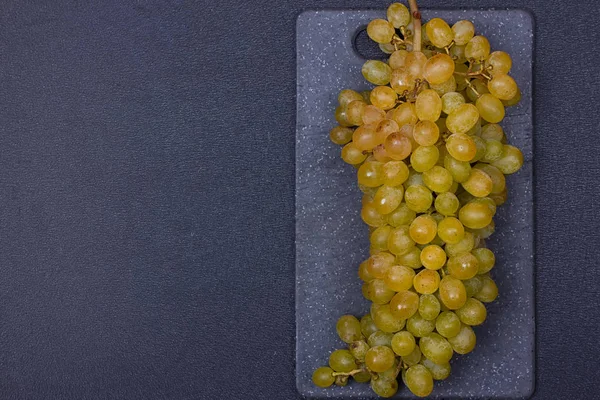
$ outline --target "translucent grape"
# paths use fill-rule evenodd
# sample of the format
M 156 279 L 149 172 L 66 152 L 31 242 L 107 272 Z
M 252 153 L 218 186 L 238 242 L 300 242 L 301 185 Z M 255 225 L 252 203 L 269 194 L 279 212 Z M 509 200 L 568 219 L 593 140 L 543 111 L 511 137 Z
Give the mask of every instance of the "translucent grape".
M 386 216 L 386 220 L 388 224 L 394 227 L 398 227 L 402 225 L 409 225 L 416 216 L 416 213 L 407 206 L 406 203 L 401 203 L 394 211 Z
M 431 333 L 426 336 L 422 337 L 419 342 L 419 346 L 422 353 L 427 359 L 439 364 L 444 364 L 450 361 L 454 352 L 449 342 L 442 336 L 436 333 Z
M 497 74 L 489 81 L 487 86 L 490 93 L 496 97 L 501 100 L 509 100 L 516 96 L 518 87 L 516 83 L 513 78 L 506 74 Z
M 387 10 L 387 18 L 390 23 L 395 27 L 393 28 L 399 28 L 403 26 L 407 26 L 411 20 L 411 15 L 408 9 L 404 4 L 400 3 L 392 3 Z
M 395 334 L 392 339 L 391 344 L 393 350 L 397 355 L 402 356 L 407 356 L 413 352 L 416 345 L 415 337 L 411 333 L 407 331 L 402 331 Z
M 509 54 L 505 52 L 501 51 L 495 51 L 490 54 L 486 64 L 493 66 L 489 73 L 493 76 L 501 74 L 507 74 L 510 70 L 512 66 L 512 60 Z
M 475 294 L 479 292 L 482 286 L 482 281 L 479 275 L 477 275 L 467 280 L 463 280 L 463 283 L 465 287 L 467 293 L 467 297 L 473 297 Z
M 419 313 L 415 313 L 412 317 L 407 320 L 406 325 L 406 330 L 411 333 L 415 337 L 420 338 L 429 334 L 435 329 L 435 322 L 433 321 L 424 319 Z
M 476 106 L 472 104 L 463 104 L 449 114 L 446 120 L 446 125 L 449 131 L 455 134 L 465 134 L 476 124 L 479 118 L 479 113 Z M 461 159 L 453 155 L 456 159 Z M 461 160 L 464 161 L 468 161 L 470 160 Z
M 454 44 L 450 49 L 450 56 L 454 59 L 455 63 L 459 65 L 466 62 L 467 60 L 465 54 L 465 50 L 466 46 L 464 45 L 458 45 Z M 459 81 L 457 83 L 457 87 L 461 86 L 463 87 L 460 87 L 459 91 L 463 89 L 465 89 L 464 88 L 463 84 Z
M 393 69 L 390 80 L 390 86 L 397 94 L 401 95 L 405 92 L 413 89 L 415 85 L 415 80 L 416 78 L 412 75 L 410 73 L 406 66 L 403 66 L 396 69 Z
M 376 304 L 385 304 L 389 302 L 395 296 L 395 292 L 388 288 L 384 281 L 379 279 L 374 279 L 367 284 L 367 299 L 371 301 Z
M 389 347 L 385 346 L 376 346 L 369 349 L 365 357 L 365 364 L 371 371 L 376 372 L 383 372 L 387 370 L 393 366 L 395 359 L 395 354 Z
M 453 91 L 446 93 L 441 97 L 442 103 L 442 111 L 447 114 L 449 114 L 453 112 L 457 109 L 462 105 L 465 104 L 465 100 L 462 94 Z
M 334 371 L 339 372 L 349 372 L 357 368 L 355 360 L 350 351 L 346 350 L 337 350 L 332 352 L 329 358 L 329 365 Z
M 431 190 L 439 193 L 448 192 L 452 186 L 453 180 L 451 173 L 443 167 L 437 165 L 429 169 L 424 172 L 422 176 L 424 184 Z
M 462 46 L 467 44 L 473 37 L 475 32 L 475 28 L 472 22 L 466 20 L 462 20 L 455 23 L 451 28 L 453 32 L 455 45 L 459 45 Z
M 503 156 L 504 152 L 504 145 L 500 141 L 493 139 L 484 139 L 486 142 L 486 154 L 482 157 L 482 161 L 489 163 L 493 162 L 497 160 Z
M 456 256 L 462 253 L 469 252 L 475 247 L 475 239 L 473 234 L 467 231 L 462 239 L 459 243 L 455 244 L 446 244 L 445 248 L 446 254 L 450 257 Z
M 353 134 L 353 142 L 357 149 L 361 151 L 369 151 L 373 149 L 378 143 L 378 139 L 376 135 L 374 127 L 368 125 L 364 125 L 358 127 Z
M 481 278 L 482 282 L 482 286 L 480 290 L 474 297 L 484 303 L 491 302 L 497 298 L 498 294 L 498 288 L 494 281 L 488 276 L 482 276 Z
M 469 228 L 474 229 L 480 229 L 484 227 L 489 224 L 492 220 L 493 216 L 492 212 L 486 204 L 479 203 L 475 202 L 469 202 L 462 207 L 459 211 L 459 218 L 463 225 Z
M 438 141 L 439 137 L 439 129 L 437 125 L 433 122 L 428 120 L 419 121 L 414 127 L 413 134 L 414 140 L 421 146 L 432 146 Z M 348 129 L 350 128 L 337 127 L 343 129 Z M 343 144 L 342 142 L 337 144 Z
M 363 316 L 360 321 L 361 331 L 364 336 L 364 337 L 369 338 L 371 334 L 377 331 L 378 330 L 372 319 L 372 317 L 368 314 L 364 316 Z
M 423 70 L 424 66 L 427 61 L 427 57 L 423 53 L 419 51 L 412 51 L 406 56 L 405 63 L 405 67 L 411 76 L 417 79 L 423 79 Z
M 437 232 L 440 238 L 446 243 L 455 244 L 460 242 L 464 238 L 465 232 L 464 227 L 460 221 L 456 217 L 449 216 L 440 221 L 438 225 L 438 230 Z
M 459 354 L 466 354 L 472 351 L 476 344 L 476 337 L 474 332 L 472 328 L 468 325 L 462 324 L 459 334 L 453 337 L 448 339 L 448 341 L 451 345 L 454 351 Z
M 458 316 L 454 312 L 450 311 L 444 311 L 437 317 L 436 322 L 436 329 L 438 333 L 442 336 L 446 338 L 451 338 L 459 334 L 461 329 L 461 322 Z
M 378 162 L 374 161 L 367 161 L 362 164 L 359 169 L 357 175 L 359 184 L 369 187 L 376 187 L 382 185 L 383 181 L 383 175 L 382 171 L 383 163 Z
M 387 243 L 389 235 L 391 231 L 392 227 L 388 225 L 383 225 L 373 230 L 370 236 L 371 250 L 376 250 L 382 252 L 387 250 Z
M 412 146 L 409 138 L 398 132 L 390 134 L 385 141 L 385 147 L 386 151 L 391 158 L 398 161 L 406 159 L 410 154 L 412 150 Z
M 341 157 L 345 162 L 349 164 L 356 165 L 360 164 L 367 158 L 367 154 L 364 154 L 362 150 L 358 149 L 354 143 L 350 142 L 343 147 L 341 153 Z
M 491 48 L 488 40 L 483 36 L 475 36 L 470 39 L 465 48 L 465 55 L 467 59 L 472 59 L 476 61 L 481 61 L 486 59 L 489 57 Z
M 508 100 L 502 100 L 502 104 L 503 103 L 505 107 L 510 107 L 515 105 L 519 103 L 521 99 L 521 92 L 519 88 L 517 86 L 517 92 L 515 96 Z
M 336 326 L 336 330 L 341 340 L 347 343 L 351 343 L 360 340 L 362 337 L 361 326 L 359 320 L 355 317 L 351 315 L 344 315 L 337 320 Z
M 333 370 L 328 367 L 320 367 L 315 370 L 312 376 L 312 380 L 315 385 L 319 387 L 326 388 L 330 386 L 334 383 L 335 379 L 333 375 Z
M 393 120 L 388 119 L 384 119 L 379 121 L 376 126 L 375 131 L 377 138 L 378 144 L 386 142 L 384 141 L 391 133 L 398 132 L 400 128 L 397 123 Z
M 392 54 L 395 50 L 395 46 L 391 43 L 379 43 L 378 46 L 384 53 L 388 54 Z
M 378 212 L 382 214 L 388 214 L 395 210 L 399 206 L 403 199 L 404 191 L 403 186 L 392 186 L 382 185 L 377 191 L 373 199 L 373 202 Z
M 339 125 L 343 126 L 344 127 L 349 127 L 353 125 L 348 121 L 346 111 L 346 107 L 345 107 L 340 106 L 336 108 L 335 113 L 335 118 Z
M 433 202 L 433 196 L 430 190 L 424 186 L 420 185 L 412 185 L 407 188 L 405 192 L 405 202 L 409 208 L 416 212 L 426 212 L 431 206 Z
M 397 292 L 407 290 L 411 288 L 413 283 L 413 279 L 415 275 L 414 270 L 409 267 L 402 265 L 394 265 L 388 270 L 384 280 L 387 286 L 391 289 Z
M 384 378 L 375 380 L 371 380 L 371 388 L 376 395 L 383 398 L 388 398 L 392 397 L 397 393 L 398 389 L 398 382 L 396 379 Z
M 361 72 L 362 72 L 364 78 L 369 82 L 376 85 L 387 85 L 390 81 L 391 77 L 392 69 L 387 63 L 377 60 L 369 60 L 363 64 Z
M 436 245 L 428 245 L 422 249 L 420 256 L 421 262 L 425 268 L 432 270 L 438 270 L 443 267 L 446 261 L 446 254 L 444 250 L 440 246 Z
M 391 348 L 391 341 L 394 335 L 390 333 L 386 333 L 378 330 L 377 331 L 371 334 L 368 338 L 368 343 L 370 347 L 381 346 L 386 346 Z
M 394 111 L 392 117 L 400 127 L 410 124 L 415 124 L 418 122 L 418 118 L 416 112 L 414 103 L 406 102 L 399 105 Z
M 397 256 L 396 261 L 397 264 L 406 266 L 413 269 L 418 269 L 422 267 L 420 259 L 420 254 L 421 252 L 419 248 L 415 246 L 405 253 L 401 255 Z
M 361 217 L 364 222 L 368 225 L 373 227 L 377 227 L 381 226 L 385 224 L 385 219 L 384 215 L 378 212 L 373 204 L 367 204 L 362 206 L 361 213 Z
M 415 171 L 419 172 L 423 172 L 433 168 L 436 164 L 439 157 L 439 149 L 435 146 L 418 146 L 413 152 L 410 157 L 411 166 Z
M 363 371 L 356 373 L 352 376 L 355 381 L 361 383 L 366 383 L 370 381 L 371 379 L 371 375 L 368 371 L 364 370 Z
M 433 378 L 431 373 L 425 366 L 418 364 L 408 368 L 403 376 L 403 380 L 410 391 L 417 396 L 422 397 L 426 397 L 430 395 L 433 390 Z
M 383 144 L 379 144 L 373 148 L 373 158 L 377 161 L 384 163 L 386 163 L 393 160 L 388 155 L 384 145 Z
M 472 251 L 473 255 L 477 258 L 478 262 L 478 274 L 483 274 L 487 273 L 494 267 L 495 263 L 495 255 L 490 249 L 486 248 L 479 248 Z
M 396 92 L 391 88 L 387 86 L 377 86 L 371 91 L 370 98 L 371 103 L 377 107 L 381 109 L 386 110 L 393 108 L 396 104 L 397 96 Z
M 426 26 L 426 30 L 427 36 L 431 42 L 434 46 L 439 48 L 443 48 L 450 45 L 454 38 L 454 34 L 453 31 L 447 23 L 443 19 L 439 18 L 433 18 L 427 22 Z
M 369 273 L 367 268 L 368 262 L 368 260 L 363 261 L 359 266 L 358 273 L 360 279 L 364 282 L 368 282 L 375 278 Z
M 522 152 L 516 147 L 509 145 L 504 145 L 503 150 L 503 156 L 490 164 L 499 169 L 502 173 L 506 175 L 514 173 L 518 171 L 523 165 L 524 161 Z
M 469 298 L 465 304 L 459 309 L 455 312 L 463 323 L 468 325 L 473 326 L 481 325 L 485 320 L 487 315 L 487 311 L 484 305 L 477 299 Z
M 501 142 L 505 142 L 505 138 L 503 130 L 501 126 L 497 124 L 487 124 L 482 127 L 480 137 L 486 140 L 489 139 L 493 139 Z
M 419 295 L 413 292 L 409 291 L 400 291 L 394 295 L 390 302 L 390 309 L 393 315 L 398 318 L 403 319 L 408 319 L 417 312 L 419 304 Z
M 397 317 L 391 313 L 389 304 L 385 304 L 378 308 L 376 312 L 372 314 L 373 319 L 378 329 L 384 332 L 391 333 L 397 332 L 404 328 L 405 324 L 405 320 Z
M 444 53 L 439 53 L 428 59 L 423 68 L 423 74 L 426 80 L 431 84 L 441 84 L 449 79 L 454 74 L 455 68 L 455 64 L 451 57 Z
M 363 120 L 363 124 L 367 125 L 374 124 L 378 123 L 385 118 L 385 112 L 379 108 L 373 105 L 368 105 L 364 107 L 362 118 Z M 369 95 L 370 97 L 370 92 Z
M 426 358 L 422 361 L 422 365 L 426 367 L 431 373 L 434 380 L 444 380 L 448 378 L 451 372 L 451 368 L 450 363 L 437 364 L 430 360 Z
M 388 60 L 388 64 L 392 69 L 392 70 L 400 68 L 405 66 L 405 64 L 406 56 L 410 53 L 404 49 L 400 49 L 393 52 L 390 56 Z
M 437 271 L 428 269 L 424 269 L 418 273 L 413 280 L 413 285 L 416 291 L 421 294 L 431 294 L 435 292 L 439 287 L 440 277 Z
M 488 195 L 492 192 L 493 187 L 493 183 L 491 177 L 481 169 L 473 168 L 469 177 L 466 181 L 462 183 L 463 188 L 468 192 L 474 196 L 479 197 L 484 197 Z
M 412 221 L 409 228 L 409 232 L 410 236 L 416 243 L 421 244 L 425 244 L 430 242 L 435 236 L 437 232 L 437 224 L 434 218 L 429 215 L 420 215 Z
M 349 143 L 352 138 L 353 131 L 351 128 L 339 126 L 335 126 L 330 132 L 330 140 L 334 143 L 339 145 L 343 145 Z
M 478 269 L 478 262 L 476 257 L 471 253 L 463 253 L 458 255 L 450 257 L 448 260 L 447 265 L 448 271 L 452 277 L 462 280 L 469 279 L 477 275 Z
M 383 177 L 383 181 L 384 185 L 391 186 L 398 186 L 405 182 L 409 175 L 409 170 L 405 163 L 401 161 L 388 161 L 383 165 L 382 169 Z
M 452 74 L 449 79 L 439 84 L 430 84 L 430 89 L 434 90 L 439 96 L 442 96 L 447 93 L 455 91 L 457 86 L 456 81 L 453 75 Z
M 338 101 L 341 107 L 347 107 L 351 102 L 356 100 L 363 101 L 364 101 L 363 98 L 360 93 L 350 89 L 345 89 L 340 92 L 338 96 Z
M 410 250 L 415 244 L 415 243 L 410 236 L 409 231 L 409 227 L 405 225 L 396 228 L 391 231 L 388 241 L 388 247 L 389 251 L 396 255 L 400 255 L 404 254 Z
M 491 123 L 497 123 L 503 120 L 505 115 L 505 110 L 504 106 L 501 101 L 490 93 L 485 93 L 478 98 L 476 102 L 476 106 L 478 110 L 481 117 L 485 120 Z
M 370 275 L 377 279 L 384 279 L 390 267 L 394 264 L 395 260 L 395 256 L 387 252 L 383 252 L 370 256 L 367 261 L 367 270 Z
M 465 91 L 467 97 L 470 101 L 475 102 L 479 96 L 490 92 L 489 91 L 485 83 L 478 79 L 473 79 L 470 81 L 470 85 Z
M 417 97 L 415 105 L 415 108 L 417 116 L 420 120 L 424 120 L 435 121 L 440 117 L 442 108 L 442 102 L 440 97 L 435 91 L 430 89 L 426 89 L 421 92 Z
M 466 294 L 466 290 L 463 283 L 458 279 L 451 276 L 446 276 L 441 279 L 439 290 L 440 295 L 440 299 L 447 308 L 451 310 L 455 310 L 461 307 L 465 304 L 467 298 Z
M 374 19 L 368 24 L 367 29 L 367 33 L 370 38 L 374 41 L 378 43 L 390 43 L 395 32 L 393 25 L 389 22 L 385 20 L 381 19 Z
M 444 166 L 451 174 L 454 181 L 461 183 L 467 180 L 471 173 L 471 164 L 467 161 L 459 161 L 450 154 L 445 156 L 444 161 Z M 467 135 L 456 138 L 455 146 L 452 150 L 463 158 L 467 158 L 473 152 L 471 148 L 471 143 L 475 144 Z

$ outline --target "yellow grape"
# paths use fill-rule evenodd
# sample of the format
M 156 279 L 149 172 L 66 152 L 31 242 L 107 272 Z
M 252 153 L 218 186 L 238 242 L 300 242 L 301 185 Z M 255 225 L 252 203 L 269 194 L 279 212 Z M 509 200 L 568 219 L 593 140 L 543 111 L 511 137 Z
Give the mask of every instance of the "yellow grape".
M 383 163 L 375 161 L 367 161 L 361 165 L 359 169 L 357 174 L 358 178 L 358 183 L 367 187 L 377 187 L 383 184 L 383 175 L 382 171 Z
M 449 79 L 439 84 L 430 84 L 430 88 L 436 92 L 440 96 L 442 96 L 447 93 L 455 91 L 457 86 L 456 81 L 454 75 L 451 75 Z
M 378 43 L 390 43 L 395 32 L 393 25 L 389 22 L 385 20 L 381 19 L 374 19 L 368 24 L 367 29 L 367 33 L 369 37 L 373 40 Z
M 453 179 L 451 174 L 448 170 L 441 166 L 437 165 L 429 169 L 424 172 L 422 176 L 424 184 L 431 190 L 438 193 L 448 192 L 451 188 L 453 183 Z
M 339 126 L 335 126 L 330 132 L 330 140 L 334 143 L 339 145 L 343 145 L 348 143 L 352 139 L 353 131 L 351 128 Z
M 388 248 L 390 252 L 396 255 L 401 255 L 405 254 L 410 251 L 412 247 L 414 247 L 415 243 L 410 236 L 409 231 L 409 227 L 405 225 L 398 227 L 391 231 L 390 235 L 388 239 Z
M 397 97 L 397 93 L 391 88 L 387 86 L 377 86 L 371 91 L 370 98 L 372 104 L 381 109 L 386 110 L 393 108 L 396 104 Z
M 409 170 L 406 164 L 402 161 L 389 161 L 384 164 L 382 168 L 383 178 L 383 184 L 390 186 L 398 186 L 403 184 L 408 178 L 409 174 Z
M 437 230 L 438 236 L 446 243 L 452 244 L 456 244 L 460 242 L 464 237 L 465 233 L 464 226 L 457 218 L 449 216 L 450 217 L 446 217 L 439 222 Z
M 376 127 L 375 131 L 379 145 L 380 144 L 384 143 L 386 138 L 392 133 L 399 131 L 399 127 L 397 123 L 393 120 L 387 119 L 379 121 Z
M 395 28 L 399 28 L 403 26 L 407 26 L 411 20 L 411 15 L 409 10 L 404 4 L 400 3 L 392 3 L 387 10 L 387 19 Z
M 377 191 L 373 199 L 373 202 L 377 210 L 381 214 L 388 214 L 395 210 L 399 206 L 402 201 L 404 193 L 403 186 L 390 186 L 382 185 Z
M 386 114 L 383 110 L 373 105 L 366 105 L 364 108 L 362 118 L 363 124 L 368 125 L 377 123 L 385 118 Z
M 513 78 L 506 74 L 497 74 L 489 81 L 487 86 L 490 93 L 496 97 L 501 100 L 509 100 L 516 96 L 518 89 L 517 85 Z
M 489 73 L 493 76 L 500 74 L 507 74 L 510 70 L 512 66 L 512 60 L 509 54 L 505 52 L 501 51 L 495 51 L 490 54 L 486 64 L 493 66 Z
M 363 115 L 365 107 L 366 107 L 366 103 L 362 100 L 355 100 L 349 103 L 346 110 L 346 117 L 349 122 L 353 125 L 357 126 L 363 124 Z
M 413 137 L 416 142 L 421 146 L 432 146 L 438 141 L 439 137 L 439 129 L 437 125 L 433 122 L 428 120 L 424 120 L 419 122 L 414 126 L 413 133 Z M 349 129 L 345 128 L 341 127 L 341 129 Z
M 463 133 L 453 133 L 446 141 L 446 148 L 450 156 L 459 161 L 468 162 L 472 160 L 475 156 L 477 152 L 476 144 L 473 139 L 469 136 Z M 456 181 L 461 182 L 461 180 L 455 178 Z
M 409 53 L 409 52 L 403 49 L 401 49 L 393 52 L 390 56 L 388 60 L 388 65 L 394 70 L 405 66 L 405 62 L 406 58 Z
M 490 164 L 499 169 L 502 173 L 506 175 L 514 173 L 518 171 L 523 165 L 524 161 L 522 152 L 516 147 L 509 145 L 504 145 L 503 156 L 497 160 L 496 160 Z
M 417 97 L 415 104 L 415 108 L 417 116 L 420 120 L 427 120 L 435 122 L 440 117 L 442 108 L 442 102 L 440 97 L 435 91 L 430 89 L 426 89 L 421 92 Z
M 433 202 L 433 195 L 429 189 L 422 185 L 410 185 L 405 191 L 405 201 L 407 205 L 411 210 L 422 213 L 427 211 L 431 206 Z
M 467 59 L 472 59 L 476 61 L 480 61 L 485 60 L 489 57 L 491 48 L 488 39 L 483 36 L 475 36 L 470 39 L 465 48 L 465 55 Z
M 431 84 L 440 84 L 448 80 L 454 74 L 455 64 L 451 57 L 443 52 L 428 59 L 423 68 L 424 76 L 427 81 Z
M 397 292 L 408 290 L 412 287 L 413 283 L 413 279 L 416 275 L 415 271 L 411 268 L 406 266 L 400 265 L 392 265 L 387 271 L 385 276 L 384 281 L 388 288 Z
M 444 20 L 440 18 L 433 18 L 427 22 L 426 27 L 426 32 L 427 36 L 431 42 L 435 47 L 442 48 L 449 46 L 454 38 L 454 34 L 452 30 L 448 24 Z
M 336 120 L 339 124 L 340 125 L 344 127 L 349 127 L 353 125 L 351 124 L 347 118 L 346 109 L 346 107 L 342 106 L 340 106 L 336 108 L 335 113 L 335 118 Z
M 438 289 L 440 281 L 440 277 L 437 271 L 429 269 L 423 269 L 414 277 L 413 281 L 413 285 L 417 293 L 424 294 L 432 294 Z
M 475 32 L 475 28 L 472 22 L 466 20 L 462 20 L 455 23 L 451 28 L 453 32 L 455 45 L 463 46 L 467 44 L 473 37 Z
M 465 99 L 462 94 L 452 91 L 442 95 L 441 99 L 442 101 L 442 111 L 447 114 L 449 114 L 456 110 L 459 107 L 465 103 Z
M 357 100 L 361 101 L 360 100 L 364 101 L 363 98 L 360 93 L 350 89 L 344 89 L 339 93 L 338 97 L 338 101 L 340 105 L 340 106 L 344 107 L 348 106 L 351 102 Z
M 491 94 L 487 93 L 481 95 L 476 102 L 476 106 L 478 110 L 481 117 L 486 121 L 493 123 L 497 123 L 503 120 L 505 115 L 505 108 L 502 102 L 497 98 Z
M 397 160 L 403 160 L 409 156 L 412 150 L 412 146 L 409 138 L 399 132 L 396 132 L 391 134 L 386 138 L 385 143 L 385 148 L 387 153 L 392 159 Z
M 374 127 L 371 125 L 362 125 L 355 130 L 352 137 L 354 145 L 361 151 L 371 151 L 378 143 L 378 139 Z
M 361 71 L 364 77 L 367 81 L 376 85 L 387 85 L 390 81 L 392 72 L 392 68 L 386 63 L 378 60 L 369 60 L 363 64 Z
M 447 257 L 445 252 L 440 246 L 436 245 L 428 245 L 424 247 L 420 254 L 420 258 L 421 262 L 425 268 L 433 270 L 438 270 L 442 268 L 446 262 Z
M 401 95 L 405 92 L 413 89 L 415 85 L 415 77 L 410 74 L 406 66 L 403 66 L 393 70 L 391 75 L 390 82 L 391 87 L 397 94 Z
M 405 67 L 411 76 L 412 76 L 416 79 L 423 79 L 423 71 L 425 63 L 428 61 L 426 56 L 422 52 L 418 51 L 412 51 L 406 56 L 405 63 Z
M 469 202 L 462 207 L 459 211 L 459 217 L 460 221 L 465 227 L 473 229 L 480 229 L 486 226 L 491 223 L 493 217 L 493 213 L 487 205 L 482 203 L 474 202 Z
M 415 171 L 419 172 L 423 172 L 429 170 L 435 166 L 439 157 L 439 149 L 435 146 L 418 146 L 413 152 L 410 157 L 411 166 Z
M 395 108 L 392 115 L 392 119 L 401 127 L 408 124 L 415 124 L 418 122 L 418 118 L 416 112 L 414 103 L 406 102 L 401 104 Z
M 412 221 L 409 228 L 409 232 L 410 236 L 416 243 L 421 244 L 426 244 L 430 242 L 435 238 L 437 231 L 437 223 L 434 218 L 429 215 L 420 215 Z
M 363 162 L 367 158 L 367 154 L 363 153 L 363 151 L 357 148 L 353 142 L 350 142 L 343 147 L 341 153 L 341 157 L 347 164 L 357 165 Z
M 490 176 L 486 172 L 482 170 L 477 168 L 473 168 L 469 177 L 466 181 L 462 183 L 463 188 L 469 193 L 476 197 L 485 197 L 489 195 L 492 191 L 493 187 L 493 182 Z
M 446 125 L 449 131 L 455 134 L 463 134 L 468 132 L 476 124 L 479 119 L 479 113 L 476 106 L 472 104 L 463 104 L 447 116 Z

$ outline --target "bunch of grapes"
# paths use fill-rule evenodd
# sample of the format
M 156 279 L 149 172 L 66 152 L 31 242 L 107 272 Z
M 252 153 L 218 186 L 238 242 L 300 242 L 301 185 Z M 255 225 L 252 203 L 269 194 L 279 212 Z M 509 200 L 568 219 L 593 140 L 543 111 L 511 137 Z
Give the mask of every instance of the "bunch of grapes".
M 495 255 L 484 242 L 496 230 L 493 219 L 497 208 L 507 200 L 506 175 L 514 173 L 524 164 L 520 149 L 508 144 L 500 123 L 505 115 L 505 108 L 519 103 L 520 91 L 510 74 L 511 56 L 501 51 L 491 52 L 488 39 L 475 33 L 475 25 L 464 19 L 451 26 L 442 19 L 434 18 L 421 27 L 420 14 L 411 3 L 412 14 L 404 4 L 394 3 L 387 9 L 387 20 L 377 19 L 368 23 L 367 34 L 390 56 L 387 62 L 369 60 L 361 68 L 365 79 L 376 86 L 372 90 L 359 93 L 349 89 L 341 91 L 335 117 L 339 124 L 329 132 L 331 140 L 342 147 L 341 158 L 356 168 L 358 184 L 363 193 L 361 217 L 370 228 L 370 257 L 359 265 L 358 275 L 363 282 L 363 296 L 372 302 L 370 312 L 360 319 L 350 315 L 343 315 L 337 323 L 337 332 L 348 347 L 330 353 L 329 366 L 318 368 L 312 376 L 317 386 L 346 385 L 350 377 L 359 382 L 368 382 L 377 395 L 388 398 L 397 392 L 399 379 L 417 396 L 425 397 L 433 391 L 433 381 L 446 379 L 451 373 L 450 361 L 454 354 L 467 354 L 475 348 L 476 336 L 472 327 L 484 323 L 487 314 L 485 304 L 496 300 L 498 288 L 489 274 L 495 263 Z

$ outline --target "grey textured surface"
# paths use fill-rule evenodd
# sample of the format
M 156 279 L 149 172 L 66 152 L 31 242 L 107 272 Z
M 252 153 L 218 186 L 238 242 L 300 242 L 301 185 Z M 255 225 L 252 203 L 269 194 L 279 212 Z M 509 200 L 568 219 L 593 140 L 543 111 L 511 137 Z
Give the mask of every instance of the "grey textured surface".
M 363 60 L 353 51 L 352 38 L 359 28 L 374 18 L 384 16 L 383 11 L 309 11 L 300 15 L 297 22 L 297 125 L 296 148 L 296 321 L 297 325 L 296 364 L 297 388 L 302 395 L 310 397 L 370 397 L 372 393 L 368 385 L 353 384 L 346 388 L 316 389 L 309 380 L 315 367 L 326 364 L 329 353 L 343 345 L 335 333 L 335 322 L 340 315 L 348 313 L 360 316 L 368 311 L 368 302 L 362 298 L 356 271 L 359 263 L 368 256 L 368 230 L 360 218 L 360 192 L 356 186 L 354 169 L 343 163 L 339 157 L 339 147 L 329 142 L 328 132 L 335 124 L 333 113 L 338 92 L 344 88 L 365 89 L 370 86 L 363 80 L 360 70 Z M 509 201 L 499 209 L 495 219 L 497 228 L 487 245 L 496 252 L 497 262 L 493 275 L 499 286 L 500 298 L 488 307 L 488 318 L 483 326 L 476 328 L 478 344 L 474 352 L 465 356 L 455 356 L 452 362 L 453 370 L 449 380 L 436 383 L 433 398 L 475 397 L 482 398 L 526 398 L 534 391 L 534 347 L 535 333 L 534 298 L 532 159 L 532 81 L 533 21 L 527 12 L 515 10 L 466 11 L 422 10 L 426 20 L 438 16 L 450 21 L 469 19 L 475 23 L 477 32 L 489 37 L 493 49 L 508 51 L 513 58 L 512 76 L 519 82 L 523 97 L 521 104 L 509 109 L 502 124 L 511 143 L 522 149 L 526 160 L 522 170 L 508 178 Z M 398 397 L 412 397 L 406 389 L 400 389 Z

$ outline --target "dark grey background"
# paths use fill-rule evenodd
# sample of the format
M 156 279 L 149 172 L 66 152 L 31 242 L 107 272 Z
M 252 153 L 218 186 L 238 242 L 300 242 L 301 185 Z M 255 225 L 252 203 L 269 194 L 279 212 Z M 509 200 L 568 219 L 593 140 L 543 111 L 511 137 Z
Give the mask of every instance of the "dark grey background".
M 96 2 L 11 0 L 0 3 L 0 309 L 0 398 L 12 399 L 294 399 L 294 226 L 295 18 L 302 10 L 317 8 L 384 8 L 388 2 L 355 0 L 223 2 L 106 1 Z M 528 7 L 536 16 L 535 110 L 535 167 L 538 346 L 536 399 L 592 398 L 597 393 L 597 326 L 600 319 L 597 227 L 598 143 L 599 27 L 597 2 L 482 0 L 421 1 L 423 7 Z

